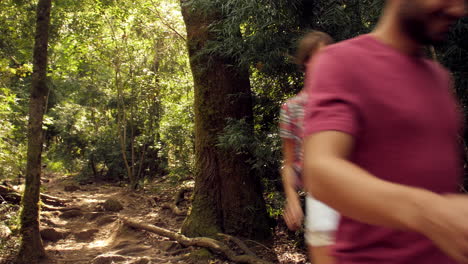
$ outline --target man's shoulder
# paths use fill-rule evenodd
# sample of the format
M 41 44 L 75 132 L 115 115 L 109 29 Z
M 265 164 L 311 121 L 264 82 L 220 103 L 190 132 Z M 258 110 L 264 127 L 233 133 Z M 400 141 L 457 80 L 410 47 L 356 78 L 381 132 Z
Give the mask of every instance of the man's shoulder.
M 349 39 L 330 45 L 323 49 L 320 55 L 321 58 L 331 58 L 340 59 L 340 62 L 346 61 L 348 59 L 353 59 L 366 53 L 367 35 L 361 35 L 356 37 Z
M 357 70 L 361 67 L 356 67 L 360 61 L 364 61 L 371 56 L 369 49 L 369 43 L 365 34 L 357 37 L 350 39 L 328 46 L 319 53 L 309 73 L 310 76 L 318 76 L 322 79 L 334 79 L 338 78 L 343 81 L 361 74 L 364 71 Z

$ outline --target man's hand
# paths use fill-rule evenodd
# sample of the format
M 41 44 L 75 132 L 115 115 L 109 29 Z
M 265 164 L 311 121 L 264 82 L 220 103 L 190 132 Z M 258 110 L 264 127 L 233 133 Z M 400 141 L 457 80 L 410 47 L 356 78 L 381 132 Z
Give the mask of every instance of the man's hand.
M 290 230 L 295 231 L 299 229 L 302 225 L 303 220 L 304 216 L 302 208 L 299 200 L 297 196 L 293 198 L 289 199 L 288 198 L 284 209 L 284 212 L 283 216 L 287 225 Z
M 446 196 L 440 196 L 427 202 L 425 208 L 422 208 L 423 215 L 422 216 L 421 222 L 415 229 L 429 238 L 443 251 L 448 255 L 461 264 L 468 264 L 468 195 L 448 195 Z

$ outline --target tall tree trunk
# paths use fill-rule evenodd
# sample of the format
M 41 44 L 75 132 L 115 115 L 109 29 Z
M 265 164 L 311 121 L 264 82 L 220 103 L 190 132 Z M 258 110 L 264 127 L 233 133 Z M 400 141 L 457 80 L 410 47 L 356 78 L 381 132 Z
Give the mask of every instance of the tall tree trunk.
M 219 8 L 200 10 L 196 8 L 193 1 L 181 0 L 182 13 L 186 24 L 188 47 L 192 72 L 195 86 L 195 153 L 196 157 L 194 198 L 191 211 L 184 223 L 182 232 L 189 236 L 209 236 L 220 232 L 231 233 L 247 237 L 264 238 L 269 235 L 268 219 L 260 185 L 259 179 L 252 174 L 249 165 L 245 162 L 249 157 L 232 152 L 224 151 L 216 147 L 218 135 L 224 130 L 227 118 L 252 120 L 252 101 L 248 69 L 236 66 L 235 59 L 214 54 L 209 54 L 203 51 L 208 42 L 218 39 L 215 33 L 209 30 L 210 25 L 222 22 L 222 17 Z
M 51 0 L 39 0 L 37 8 L 37 19 L 34 50 L 33 55 L 33 65 L 32 84 L 29 109 L 28 138 L 27 163 L 25 189 L 22 201 L 21 222 L 21 231 L 22 239 L 20 249 L 17 258 L 17 263 L 25 263 L 32 264 L 36 263 L 42 258 L 46 256 L 39 231 L 39 205 L 41 166 L 41 159 L 43 140 L 42 124 L 48 92 L 48 88 L 46 82 L 47 60 L 48 55 L 47 50 L 48 45 L 51 5 Z

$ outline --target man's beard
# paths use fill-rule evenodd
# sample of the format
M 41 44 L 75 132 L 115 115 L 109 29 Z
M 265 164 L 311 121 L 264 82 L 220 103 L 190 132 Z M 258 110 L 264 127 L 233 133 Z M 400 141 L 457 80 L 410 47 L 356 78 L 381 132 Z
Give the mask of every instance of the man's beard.
M 432 19 L 438 19 L 427 15 L 425 19 L 423 14 L 418 14 L 418 10 L 422 9 L 418 7 L 411 4 L 411 1 L 407 1 L 400 9 L 399 18 L 401 30 L 411 39 L 418 43 L 422 45 L 434 45 L 438 44 L 443 41 L 443 37 L 438 38 L 430 32 L 429 28 L 429 24 Z

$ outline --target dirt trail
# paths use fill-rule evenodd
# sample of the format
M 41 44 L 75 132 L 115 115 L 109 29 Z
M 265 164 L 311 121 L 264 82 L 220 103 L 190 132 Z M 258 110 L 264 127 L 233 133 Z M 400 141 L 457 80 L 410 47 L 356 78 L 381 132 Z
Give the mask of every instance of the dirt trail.
M 65 207 L 50 208 L 49 211 L 43 210 L 41 214 L 41 232 L 47 252 L 51 259 L 44 263 L 57 264 L 103 264 L 120 263 L 137 264 L 170 263 L 232 263 L 222 260 L 196 261 L 188 257 L 189 253 L 197 249 L 191 248 L 184 248 L 169 239 L 148 232 L 131 229 L 123 225 L 120 218 L 124 217 L 139 221 L 143 223 L 156 225 L 176 232 L 183 222 L 184 216 L 177 216 L 167 209 L 160 208 L 162 204 L 172 202 L 177 189 L 170 184 L 162 183 L 152 187 L 152 192 L 130 192 L 126 189 L 115 185 L 103 184 L 94 184 L 72 187 L 70 179 L 51 176 L 44 185 L 47 194 L 68 200 Z M 266 255 L 278 255 L 279 263 L 306 263 L 302 253 L 291 253 L 291 247 L 283 240 L 283 244 L 276 242 L 273 249 L 266 250 Z M 114 199 L 121 203 L 123 209 L 112 211 L 104 209 L 104 202 L 109 199 Z M 179 206 L 183 209 L 187 207 L 187 200 Z
M 130 229 L 122 224 L 119 217 L 126 217 L 141 221 L 142 223 L 153 224 L 175 231 L 174 227 L 179 226 L 183 220 L 183 216 L 173 216 L 169 210 L 154 207 L 157 202 L 169 202 L 170 198 L 163 195 L 158 196 L 154 195 L 146 197 L 140 193 L 133 193 L 121 187 L 109 185 L 91 185 L 79 186 L 77 190 L 72 190 L 69 179 L 51 178 L 45 185 L 46 193 L 70 201 L 66 203 L 66 209 L 62 208 L 57 211 L 43 211 L 41 215 L 41 228 L 47 252 L 52 258 L 48 263 L 64 264 L 69 263 L 83 264 L 130 263 L 136 264 L 155 263 L 189 263 L 183 256 L 191 250 L 183 248 L 165 238 L 145 232 Z M 123 206 L 122 210 L 114 212 L 105 210 L 103 205 L 107 199 L 113 199 L 119 201 Z M 65 191 L 66 187 L 70 191 Z

